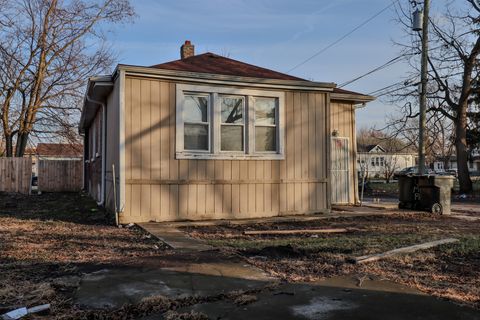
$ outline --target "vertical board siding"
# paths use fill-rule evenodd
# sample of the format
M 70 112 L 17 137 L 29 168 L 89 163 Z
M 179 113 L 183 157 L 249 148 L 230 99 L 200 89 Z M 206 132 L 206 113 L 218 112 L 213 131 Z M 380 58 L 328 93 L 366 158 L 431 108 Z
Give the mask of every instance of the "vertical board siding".
M 82 188 L 83 166 L 83 160 L 39 160 L 38 165 L 38 190 L 44 192 L 79 192 Z
M 0 192 L 11 192 L 25 194 L 29 194 L 32 176 L 32 160 L 29 156 L 24 158 L 0 158 Z
M 176 85 L 172 82 L 131 77 L 127 77 L 125 87 L 126 127 L 126 207 L 121 216 L 122 222 L 141 221 L 165 221 L 262 217 L 311 212 L 326 212 L 328 208 L 325 193 L 327 189 L 326 140 L 327 113 L 326 108 L 327 95 L 322 93 L 285 91 L 285 107 L 282 115 L 285 120 L 285 160 L 175 160 L 175 141 Z
M 105 172 L 106 176 L 105 181 L 105 206 L 113 212 L 115 209 L 115 199 L 118 206 L 119 198 L 120 183 L 119 176 L 120 169 L 119 162 L 119 144 L 120 140 L 119 133 L 120 135 L 119 122 L 119 96 L 120 98 L 119 82 L 116 81 L 112 92 L 107 99 L 106 114 L 106 127 L 105 129 L 107 133 L 106 138 L 106 165 Z M 115 168 L 115 185 L 117 193 L 116 195 L 114 194 L 113 173 L 113 165 Z

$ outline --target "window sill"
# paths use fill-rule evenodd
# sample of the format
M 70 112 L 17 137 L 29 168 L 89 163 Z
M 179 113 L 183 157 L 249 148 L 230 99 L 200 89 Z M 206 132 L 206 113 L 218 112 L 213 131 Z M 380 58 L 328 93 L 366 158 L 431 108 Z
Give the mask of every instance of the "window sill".
M 225 153 L 215 154 L 199 153 L 177 152 L 175 159 L 186 159 L 209 160 L 285 160 L 285 154 L 268 153 L 262 154 L 231 154 Z

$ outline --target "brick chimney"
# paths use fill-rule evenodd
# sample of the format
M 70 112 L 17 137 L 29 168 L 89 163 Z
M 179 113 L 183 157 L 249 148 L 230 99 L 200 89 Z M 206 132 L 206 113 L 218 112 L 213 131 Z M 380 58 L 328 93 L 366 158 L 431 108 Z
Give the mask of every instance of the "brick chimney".
M 191 57 L 195 55 L 194 51 L 194 47 L 189 40 L 186 40 L 184 44 L 181 47 L 180 51 L 181 55 L 181 59 L 183 59 Z

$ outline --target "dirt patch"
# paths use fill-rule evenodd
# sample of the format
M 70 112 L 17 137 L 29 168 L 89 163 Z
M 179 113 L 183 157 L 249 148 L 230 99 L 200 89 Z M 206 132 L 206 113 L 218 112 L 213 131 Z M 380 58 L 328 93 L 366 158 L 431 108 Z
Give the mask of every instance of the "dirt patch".
M 161 243 L 136 228 L 118 228 L 112 225 L 113 218 L 97 206 L 95 202 L 85 195 L 76 193 L 52 194 L 47 193 L 40 196 L 27 196 L 7 194 L 0 194 L 0 314 L 19 307 L 52 303 L 51 318 L 58 314 L 68 314 L 73 307 L 71 301 L 72 293 L 77 288 L 81 274 L 109 265 L 122 265 L 134 262 L 138 259 L 152 257 L 165 250 Z
M 184 229 L 192 236 L 205 240 L 210 244 L 229 252 L 233 251 L 241 255 L 251 263 L 273 275 L 289 281 L 315 281 L 334 276 L 347 275 L 365 276 L 370 275 L 391 280 L 417 288 L 426 293 L 446 298 L 480 308 L 480 222 L 470 222 L 452 218 L 420 213 L 399 213 L 385 216 L 349 217 L 300 222 L 276 223 L 266 223 L 247 225 L 228 225 L 201 227 L 188 227 Z M 405 256 L 401 256 L 363 265 L 356 265 L 346 262 L 351 257 L 377 253 L 397 248 L 439 239 L 453 237 L 460 239 L 459 243 L 445 245 Z M 343 234 L 295 235 L 243 235 L 244 230 L 269 230 L 314 229 L 316 228 L 352 228 L 358 231 Z

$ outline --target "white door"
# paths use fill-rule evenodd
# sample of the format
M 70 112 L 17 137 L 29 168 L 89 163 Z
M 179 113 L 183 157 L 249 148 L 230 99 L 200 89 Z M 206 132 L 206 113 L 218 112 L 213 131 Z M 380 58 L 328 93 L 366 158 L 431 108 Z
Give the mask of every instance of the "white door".
M 332 204 L 348 204 L 350 192 L 349 187 L 349 178 L 350 174 L 349 169 L 349 138 L 341 137 L 333 137 L 331 141 L 331 196 Z

